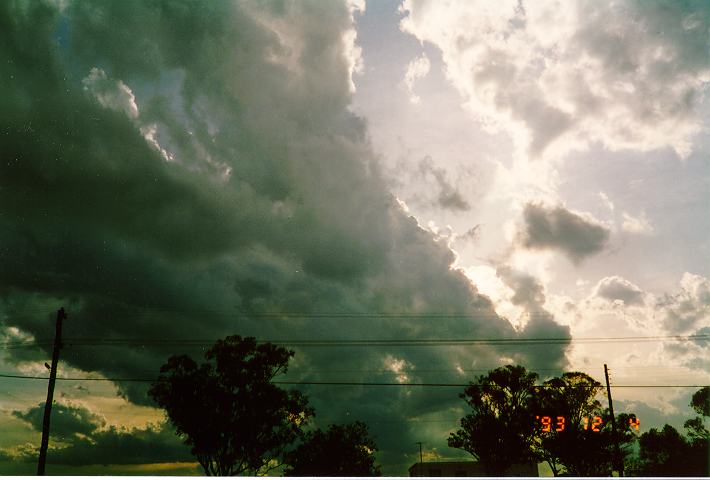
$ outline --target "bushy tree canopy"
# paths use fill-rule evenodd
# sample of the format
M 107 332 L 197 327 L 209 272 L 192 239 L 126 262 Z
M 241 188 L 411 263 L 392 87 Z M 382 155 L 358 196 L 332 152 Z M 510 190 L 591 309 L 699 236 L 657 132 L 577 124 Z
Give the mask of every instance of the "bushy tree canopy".
M 271 380 L 278 374 L 286 372 L 289 359 L 295 353 L 272 344 L 257 344 L 254 338 L 231 336 L 218 342 L 206 352 L 207 363 L 199 365 L 187 355 L 173 356 L 161 368 L 159 377 L 149 390 L 149 394 L 167 413 L 169 418 L 203 467 L 206 475 L 234 475 L 245 473 L 256 475 L 276 466 L 284 455 L 286 447 L 302 435 L 302 426 L 313 414 L 304 396 L 296 391 L 286 391 L 272 384 Z
M 634 475 L 645 476 L 686 476 L 694 474 L 689 464 L 690 446 L 684 437 L 671 425 L 666 424 L 661 430 L 653 428 L 639 437 L 639 454 L 638 461 L 633 464 L 630 473 Z
M 621 455 L 628 455 L 628 445 L 635 440 L 628 421 L 636 418 L 632 413 L 617 416 L 618 424 L 616 430 L 612 429 L 609 409 L 603 409 L 597 397 L 602 390 L 601 384 L 586 374 L 579 372 L 569 372 L 536 386 L 537 374 L 526 371 L 523 366 L 508 366 L 490 371 L 487 375 L 479 377 L 477 383 L 469 385 L 461 396 L 471 408 L 471 413 L 461 419 L 461 428 L 449 437 L 449 446 L 466 450 L 481 462 L 489 475 L 502 476 L 513 464 L 544 460 L 550 464 L 554 475 L 607 476 L 612 473 L 616 444 L 621 445 Z M 540 418 L 549 417 L 552 422 L 551 428 L 542 429 Z M 601 427 L 593 426 L 591 418 L 600 417 Z
M 590 449 L 590 443 L 598 439 L 598 432 L 593 432 L 588 425 L 585 431 L 582 420 L 601 415 L 601 404 L 596 398 L 602 389 L 602 385 L 586 374 L 579 372 L 567 372 L 561 376 L 545 381 L 534 402 L 536 417 L 547 416 L 554 419 L 561 416 L 565 419 L 564 429 L 560 431 L 552 427 L 549 432 L 543 432 L 539 429 L 536 450 L 540 458 L 548 462 L 555 476 L 564 472 L 577 474 L 585 469 L 583 465 Z
M 684 425 L 692 442 L 705 445 L 707 447 L 710 434 L 705 425 L 705 417 L 710 417 L 710 387 L 706 386 L 694 393 L 691 400 L 690 405 L 700 416 L 687 420 Z M 708 455 L 710 458 L 710 451 Z
M 285 471 L 285 475 L 290 476 L 380 476 L 380 467 L 375 462 L 374 454 L 377 449 L 375 442 L 369 436 L 367 426 L 360 421 L 344 425 L 330 425 L 326 431 L 318 430 L 307 433 L 303 442 L 297 448 L 286 455 L 285 461 L 289 466 Z
M 450 447 L 462 449 L 470 453 L 481 462 L 489 475 L 500 476 L 515 463 L 524 463 L 535 459 L 533 448 L 535 432 L 535 421 L 531 406 L 535 391 L 536 373 L 528 372 L 524 367 L 508 365 L 491 371 L 486 375 L 479 377 L 477 383 L 470 384 L 460 396 L 471 407 L 471 413 L 461 419 L 461 428 L 449 436 L 448 443 Z
M 710 416 L 710 386 L 705 386 L 693 394 L 690 405 L 699 415 L 706 416 Z
M 667 424 L 661 429 L 654 428 L 639 437 L 639 456 L 631 463 L 630 473 L 634 475 L 647 476 L 689 476 L 706 477 L 710 476 L 710 435 L 705 425 L 705 418 L 710 416 L 710 408 L 709 402 L 710 387 L 703 387 L 692 396 L 690 405 L 700 416 L 687 420 L 684 425 L 687 430 L 687 438 L 678 432 L 675 428 Z

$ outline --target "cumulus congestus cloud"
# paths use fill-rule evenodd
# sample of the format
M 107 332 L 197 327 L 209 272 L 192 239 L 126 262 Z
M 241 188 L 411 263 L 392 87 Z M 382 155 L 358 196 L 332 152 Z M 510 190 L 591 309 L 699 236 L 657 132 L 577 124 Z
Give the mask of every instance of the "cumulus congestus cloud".
M 352 36 L 352 13 L 345 4 L 296 2 L 282 5 L 245 2 L 175 3 L 120 2 L 55 4 L 34 2 L 0 5 L 1 118 L 0 161 L 0 311 L 3 328 L 45 339 L 52 328 L 52 311 L 63 304 L 70 314 L 64 328 L 66 337 L 139 340 L 135 345 L 65 348 L 61 359 L 79 370 L 121 378 L 153 373 L 176 348 L 156 345 L 156 339 L 214 339 L 235 333 L 267 339 L 363 339 L 498 338 L 518 335 L 459 271 L 451 268 L 455 255 L 403 212 L 387 189 L 368 141 L 364 122 L 350 111 L 352 59 L 345 41 Z M 447 370 L 452 380 L 462 381 L 455 366 L 496 366 L 503 360 L 563 365 L 565 344 L 546 348 L 546 357 L 539 362 L 531 354 L 488 347 L 299 349 L 290 372 L 295 379 L 332 379 L 335 371 L 348 371 L 349 380 L 429 380 L 426 371 Z M 324 423 L 361 418 L 371 423 L 385 459 L 406 464 L 402 454 L 421 433 L 422 424 L 410 419 L 459 403 L 455 393 L 443 390 L 314 389 L 307 391 Z M 121 383 L 120 392 L 134 403 L 149 403 L 142 383 Z M 28 352 L 7 358 L 8 362 L 28 361 Z M 445 444 L 447 425 L 441 425 L 440 439 Z M 47 350 L 36 352 L 37 361 L 47 357 Z

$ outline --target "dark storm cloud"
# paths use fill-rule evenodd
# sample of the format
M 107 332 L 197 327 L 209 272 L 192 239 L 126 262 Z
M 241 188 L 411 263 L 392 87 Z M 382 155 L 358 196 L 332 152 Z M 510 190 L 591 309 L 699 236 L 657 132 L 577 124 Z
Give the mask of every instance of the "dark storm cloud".
M 113 426 L 103 430 L 104 420 L 84 407 L 56 404 L 52 411 L 52 432 L 64 445 L 49 450 L 50 463 L 55 465 L 126 464 L 139 464 L 190 461 L 194 461 L 188 447 L 182 444 L 172 427 L 165 423 L 154 425 L 149 425 L 145 428 L 119 429 Z M 42 430 L 42 412 L 45 405 L 41 404 L 24 412 L 12 412 L 17 417 L 26 421 L 37 431 Z M 36 461 L 37 452 L 33 449 L 23 448 L 13 453 L 0 451 L 0 460 L 28 461 Z
M 154 375 L 169 355 L 186 350 L 154 343 L 166 339 L 214 339 L 235 333 L 266 339 L 317 339 L 509 338 L 518 335 L 459 271 L 451 269 L 453 253 L 404 213 L 387 190 L 366 138 L 364 122 L 347 109 L 350 101 L 348 63 L 342 52 L 343 32 L 351 26 L 347 7 L 339 3 L 70 2 L 62 11 L 44 2 L 0 3 L 0 112 L 0 322 L 42 340 L 51 335 L 56 308 L 63 304 L 68 312 L 62 361 L 82 370 L 117 378 Z M 318 380 L 345 370 L 353 381 L 380 379 L 397 380 L 396 362 L 406 362 L 411 381 L 431 381 L 431 370 L 447 371 L 456 380 L 455 365 L 493 367 L 516 352 L 484 346 L 473 348 L 390 348 L 298 350 L 289 374 L 298 379 Z M 372 426 L 385 456 L 395 462 L 419 435 L 414 425 L 395 429 L 413 415 L 442 410 L 458 403 L 457 392 L 366 388 L 328 389 L 307 389 L 320 418 L 336 421 L 388 419 Z M 148 452 L 149 439 L 172 435 L 155 429 L 124 431 L 98 429 L 63 454 L 72 459 L 127 455 L 135 461 L 155 461 L 170 449 Z M 143 383 L 118 383 L 121 393 L 135 403 L 149 403 Z M 129 345 L 95 347 L 72 344 L 71 338 L 136 339 Z M 538 361 L 533 353 L 519 353 L 520 361 L 556 363 L 563 354 L 561 347 Z M 455 197 L 444 195 L 443 202 L 456 206 Z M 442 426 L 441 445 L 445 444 L 447 426 Z M 186 351 L 199 358 L 203 350 Z
M 520 332 L 521 337 L 526 338 L 549 339 L 571 339 L 570 327 L 559 324 L 554 320 L 554 316 L 544 308 L 545 298 L 544 288 L 541 282 L 533 276 L 521 271 L 516 270 L 506 265 L 501 265 L 496 270 L 497 275 L 514 293 L 511 299 L 512 303 L 525 309 L 527 320 Z M 522 361 L 523 365 L 535 364 L 535 366 L 548 365 L 561 371 L 567 366 L 567 360 L 564 354 L 566 347 L 570 342 L 563 342 L 562 346 L 554 345 L 529 346 L 527 362 Z
M 595 295 L 606 300 L 621 300 L 627 305 L 643 305 L 644 302 L 643 293 L 637 286 L 625 279 L 617 276 L 612 276 L 601 279 L 595 288 Z
M 523 248 L 536 249 L 550 249 L 559 250 L 576 263 L 603 250 L 609 239 L 610 233 L 608 228 L 578 214 L 572 212 L 561 206 L 549 207 L 540 204 L 528 203 L 523 212 L 524 225 L 518 236 L 518 241 Z
M 71 446 L 52 451 L 52 462 L 56 464 L 73 465 L 98 464 L 137 464 L 194 461 L 194 456 L 189 452 L 189 448 L 182 444 L 172 428 L 165 424 L 158 426 L 121 430 L 112 427 L 107 430 L 95 433 L 89 438 L 76 441 Z
M 88 436 L 106 424 L 104 419 L 85 408 L 68 404 L 56 403 L 52 409 L 51 435 L 61 440 L 70 440 L 80 438 L 76 435 Z M 43 402 L 34 407 L 25 411 L 13 411 L 14 416 L 29 423 L 36 431 L 42 431 L 44 408 L 45 404 Z
M 522 306 L 528 309 L 536 308 L 541 308 L 545 301 L 544 289 L 541 283 L 534 277 L 526 273 L 515 270 L 507 266 L 502 266 L 497 268 L 496 272 L 498 277 L 509 287 L 515 292 L 511 300 L 514 305 Z

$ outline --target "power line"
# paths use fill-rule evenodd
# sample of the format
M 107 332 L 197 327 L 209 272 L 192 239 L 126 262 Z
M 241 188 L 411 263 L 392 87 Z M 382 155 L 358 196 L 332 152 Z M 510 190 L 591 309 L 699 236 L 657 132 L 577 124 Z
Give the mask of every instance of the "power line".
M 499 319 L 503 317 L 494 312 L 260 312 L 247 312 L 231 309 L 190 308 L 151 306 L 142 306 L 138 307 L 128 307 L 117 315 L 123 318 L 141 318 L 168 313 L 173 315 L 177 314 L 185 316 L 226 317 L 236 317 L 246 319 L 269 319 L 273 320 L 292 319 L 308 320 L 313 319 L 385 319 L 389 320 L 410 319 L 416 320 L 439 319 Z M 30 319 L 45 314 L 47 310 L 43 307 L 33 308 L 23 308 L 21 314 L 6 313 L 7 318 L 18 319 Z M 527 313 L 528 318 L 538 318 L 548 316 L 543 313 Z M 83 316 L 78 312 L 78 317 L 89 317 Z
M 109 378 L 75 377 L 57 377 L 56 381 L 100 381 L 123 382 L 152 382 L 156 379 L 138 378 Z M 49 377 L 3 374 L 0 374 L 0 378 L 26 379 L 39 380 L 48 380 Z
M 471 385 L 481 386 L 480 384 L 462 383 L 413 383 L 383 382 L 325 382 L 303 381 L 274 381 L 273 384 L 302 385 L 323 385 L 346 386 L 389 386 L 412 387 L 467 387 Z M 614 385 L 615 388 L 700 388 L 705 385 Z M 533 388 L 548 388 L 547 386 L 541 385 L 537 385 Z
M 388 382 L 348 382 L 294 381 L 273 381 L 274 384 L 289 385 L 333 386 L 384 386 L 407 387 L 466 387 L 480 384 L 462 383 L 410 383 Z M 113 378 L 69 377 L 59 378 L 58 376 L 57 380 L 68 381 L 101 381 L 124 382 L 153 382 L 157 379 L 139 378 Z M 617 388 L 700 388 L 706 385 L 613 385 Z M 46 380 L 49 377 L 0 374 L 1 378 L 27 379 Z M 543 385 L 539 385 L 535 388 L 547 388 Z
M 333 347 L 408 346 L 450 346 L 473 345 L 511 345 L 516 346 L 582 343 L 606 343 L 647 342 L 671 340 L 686 341 L 705 341 L 710 340 L 710 334 L 680 336 L 676 335 L 656 336 L 599 337 L 585 337 L 563 338 L 558 337 L 532 338 L 441 339 L 307 339 L 291 339 L 257 340 L 258 343 L 270 343 L 298 347 Z M 65 345 L 80 346 L 119 346 L 124 345 L 149 346 L 212 346 L 218 339 L 169 339 L 133 338 L 69 337 L 64 340 Z M 25 348 L 48 344 L 52 342 L 41 340 L 34 341 L 8 342 L 0 345 L 4 349 Z
M 247 318 L 298 318 L 302 319 L 319 318 L 391 318 L 398 319 L 419 318 L 423 319 L 432 318 L 502 318 L 496 312 L 443 312 L 439 311 L 425 312 L 384 312 L 320 311 L 302 312 L 292 311 L 270 312 L 248 312 L 236 309 L 216 308 L 185 308 L 177 306 L 168 306 L 132 305 L 127 307 L 119 313 L 122 318 L 150 315 L 155 312 L 181 313 L 187 315 L 199 315 L 204 314 L 222 316 L 241 316 Z M 46 314 L 47 307 L 22 307 L 22 313 L 5 313 L 12 318 L 31 318 L 29 313 Z M 540 317 L 547 317 L 546 313 L 527 313 L 531 318 Z M 76 314 L 81 316 L 81 312 Z

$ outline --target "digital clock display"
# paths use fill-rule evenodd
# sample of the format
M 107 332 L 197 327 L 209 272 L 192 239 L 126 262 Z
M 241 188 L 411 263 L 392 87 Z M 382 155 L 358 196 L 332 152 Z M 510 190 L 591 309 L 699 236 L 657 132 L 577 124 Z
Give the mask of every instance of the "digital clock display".
M 560 432 L 564 431 L 567 424 L 567 419 L 563 416 L 556 416 L 556 417 L 536 415 L 535 419 L 540 422 L 542 432 Z M 582 425 L 583 430 L 590 430 L 594 432 L 599 432 L 604 422 L 601 416 L 595 416 L 591 417 L 583 417 L 581 425 Z M 640 420 L 637 418 L 631 418 L 628 420 L 630 428 L 635 428 L 638 432 L 640 424 Z

